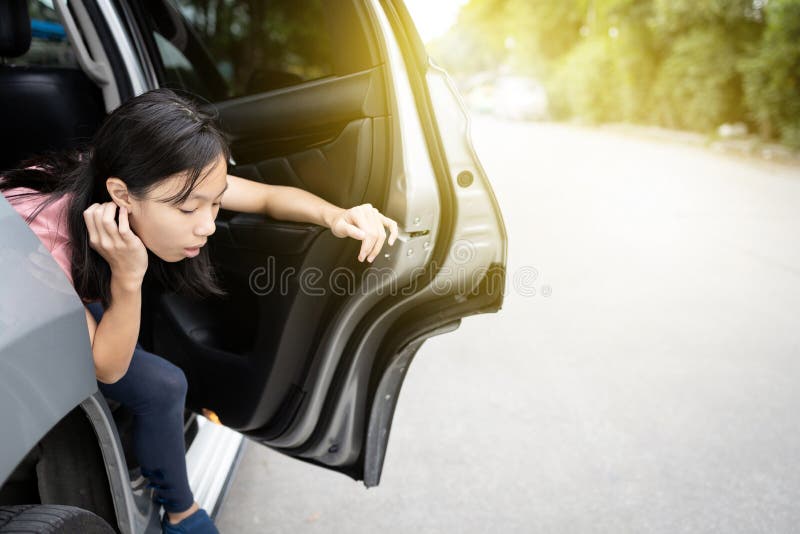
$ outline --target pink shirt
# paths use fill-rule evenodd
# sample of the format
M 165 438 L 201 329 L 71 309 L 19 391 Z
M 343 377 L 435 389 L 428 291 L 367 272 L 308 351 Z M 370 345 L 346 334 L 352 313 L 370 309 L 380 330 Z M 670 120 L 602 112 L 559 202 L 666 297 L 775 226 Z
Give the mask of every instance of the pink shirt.
M 28 224 L 40 240 L 51 253 L 56 261 L 65 273 L 71 284 L 73 283 L 71 273 L 71 251 L 67 223 L 67 208 L 71 198 L 71 194 L 66 194 L 46 207 Z M 37 192 L 31 188 L 17 187 L 2 192 L 7 197 L 12 196 L 8 201 L 25 220 L 45 199 L 45 195 L 39 194 L 14 198 L 12 195 L 20 193 Z

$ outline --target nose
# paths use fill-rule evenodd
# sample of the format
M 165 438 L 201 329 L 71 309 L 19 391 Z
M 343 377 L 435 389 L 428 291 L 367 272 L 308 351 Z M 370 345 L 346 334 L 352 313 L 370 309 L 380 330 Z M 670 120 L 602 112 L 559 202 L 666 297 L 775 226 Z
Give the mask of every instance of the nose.
M 204 217 L 202 222 L 195 228 L 195 235 L 202 237 L 207 237 L 213 234 L 216 230 L 215 217 L 211 216 L 207 217 Z

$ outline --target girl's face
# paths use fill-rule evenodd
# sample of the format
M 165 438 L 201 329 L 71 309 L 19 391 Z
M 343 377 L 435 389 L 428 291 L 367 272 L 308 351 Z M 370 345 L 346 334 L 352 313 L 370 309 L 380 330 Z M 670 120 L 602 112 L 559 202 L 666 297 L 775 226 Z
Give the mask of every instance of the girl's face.
M 227 187 L 227 165 L 223 155 L 221 155 L 204 169 L 201 178 L 188 198 L 181 204 L 175 205 L 164 200 L 178 193 L 186 181 L 186 173 L 179 173 L 163 180 L 142 199 L 129 196 L 130 210 L 129 220 L 131 228 L 147 248 L 164 261 L 175 262 L 196 256 L 216 229 L 215 222 L 220 206 L 222 195 Z

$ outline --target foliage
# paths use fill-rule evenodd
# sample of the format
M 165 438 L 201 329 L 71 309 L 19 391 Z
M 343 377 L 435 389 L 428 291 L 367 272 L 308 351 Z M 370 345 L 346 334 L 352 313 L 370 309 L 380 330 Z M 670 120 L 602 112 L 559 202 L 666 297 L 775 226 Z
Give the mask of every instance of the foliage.
M 754 121 L 763 136 L 779 136 L 785 143 L 800 148 L 800 2 L 793 0 L 772 0 L 766 7 L 766 28 L 761 42 L 750 49 L 749 54 L 740 61 L 740 68 L 743 76 L 744 98 L 750 119 Z
M 683 128 L 701 131 L 712 131 L 722 123 L 736 121 L 742 116 L 741 101 L 741 84 L 737 67 L 736 43 L 719 27 L 706 28 L 696 28 L 676 38 L 667 57 L 661 62 L 651 95 L 651 117 L 656 123 L 674 128 Z
M 726 122 L 746 122 L 767 138 L 775 138 L 800 147 L 800 0 L 471 0 L 453 30 L 438 42 L 445 56 L 448 44 L 457 43 L 462 36 L 468 36 L 468 50 L 485 52 L 450 55 L 444 66 L 459 75 L 495 69 L 501 64 L 537 76 L 548 89 L 552 112 L 556 117 L 598 121 L 632 121 L 707 132 Z

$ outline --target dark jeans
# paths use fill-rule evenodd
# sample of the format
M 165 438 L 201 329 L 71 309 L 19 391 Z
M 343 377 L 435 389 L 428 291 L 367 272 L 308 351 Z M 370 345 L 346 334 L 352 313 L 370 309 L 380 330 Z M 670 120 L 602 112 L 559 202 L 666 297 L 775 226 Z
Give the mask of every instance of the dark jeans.
M 150 481 L 150 487 L 155 488 L 155 500 L 163 504 L 165 511 L 174 513 L 185 511 L 195 502 L 189 486 L 185 458 L 185 444 L 183 432 L 183 417 L 187 384 L 185 376 L 181 369 L 163 358 L 146 351 L 137 343 L 127 373 L 118 381 L 112 384 L 106 384 L 98 381 L 98 387 L 103 394 L 127 407 L 134 413 L 133 436 L 133 449 L 142 472 Z M 100 303 L 91 303 L 86 305 L 99 324 L 104 311 Z

